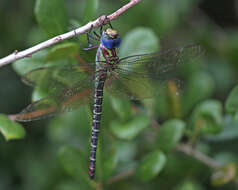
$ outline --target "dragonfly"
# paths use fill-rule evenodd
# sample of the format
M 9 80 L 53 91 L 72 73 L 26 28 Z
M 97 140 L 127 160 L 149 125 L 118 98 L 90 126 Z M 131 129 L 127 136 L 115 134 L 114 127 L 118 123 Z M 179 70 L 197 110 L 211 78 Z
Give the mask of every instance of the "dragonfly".
M 118 31 L 109 27 L 98 34 L 93 35 L 88 35 L 88 38 L 92 38 L 100 42 L 96 45 L 89 48 L 90 49 L 97 48 L 96 57 L 94 62 L 86 65 L 78 64 L 58 66 L 51 66 L 36 69 L 25 74 L 23 81 L 29 85 L 41 85 L 48 90 L 49 96 L 32 103 L 21 112 L 15 115 L 15 120 L 22 122 L 37 120 L 60 113 L 73 110 L 90 102 L 93 104 L 92 111 L 93 117 L 91 131 L 91 139 L 89 161 L 89 178 L 94 180 L 96 168 L 96 156 L 102 111 L 103 93 L 105 88 L 114 95 L 121 97 L 126 97 L 133 100 L 139 100 L 159 96 L 159 94 L 156 89 L 159 86 L 165 89 L 170 81 L 174 81 L 174 84 L 178 84 L 179 68 L 187 62 L 201 54 L 202 50 L 201 45 L 190 45 L 159 52 L 135 55 L 119 58 L 117 51 L 121 42 L 121 38 Z

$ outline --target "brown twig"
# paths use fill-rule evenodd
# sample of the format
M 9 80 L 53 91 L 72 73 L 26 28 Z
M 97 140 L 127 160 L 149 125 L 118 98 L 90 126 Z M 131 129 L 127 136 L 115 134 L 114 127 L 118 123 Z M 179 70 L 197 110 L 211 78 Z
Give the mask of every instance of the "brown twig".
M 216 169 L 220 167 L 220 165 L 212 159 L 206 155 L 198 151 L 193 149 L 191 146 L 184 144 L 179 144 L 178 146 L 177 144 L 176 150 L 177 150 L 186 154 L 187 155 L 188 155 L 203 163 L 209 167 L 213 169 Z
M 213 169 L 216 169 L 220 167 L 221 166 L 212 159 L 206 155 L 198 151 L 193 149 L 191 146 L 184 144 L 179 144 L 178 146 L 177 144 L 176 150 L 182 152 L 187 155 L 192 157 L 208 166 L 209 167 Z M 115 176 L 111 178 L 107 181 L 107 184 L 111 184 L 127 178 L 131 176 L 135 173 L 135 170 L 133 169 L 126 171 Z
M 111 178 L 107 181 L 107 184 L 111 184 L 117 182 L 121 180 L 129 177 L 133 175 L 135 171 L 132 169 L 127 171 L 126 171 L 115 176 Z
M 142 0 L 131 0 L 130 2 L 122 7 L 118 10 L 108 16 L 103 15 L 96 19 L 97 20 L 92 21 L 85 25 L 81 27 L 71 31 L 64 34 L 59 35 L 52 38 L 37 45 L 22 51 L 15 50 L 13 53 L 1 59 L 0 60 L 0 67 L 17 60 L 26 57 L 31 57 L 33 53 L 53 45 L 60 42 L 61 41 L 74 37 L 76 35 L 82 34 L 88 32 L 91 28 L 96 28 L 107 23 L 107 22 L 115 19 L 123 13 L 128 9 L 132 7 L 141 1 Z

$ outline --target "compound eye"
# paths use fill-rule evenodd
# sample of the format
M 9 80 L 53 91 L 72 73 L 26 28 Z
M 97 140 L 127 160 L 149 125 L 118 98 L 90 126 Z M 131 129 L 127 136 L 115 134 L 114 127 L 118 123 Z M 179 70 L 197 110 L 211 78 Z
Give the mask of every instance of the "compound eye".
M 101 38 L 101 42 L 107 49 L 111 49 L 119 47 L 121 42 L 121 38 L 120 37 L 115 39 Z
M 114 40 L 114 47 L 119 47 L 121 43 L 121 38 L 119 36 L 118 38 Z
M 111 28 L 107 28 L 105 31 L 105 34 L 109 36 L 110 38 L 115 39 L 117 38 L 118 34 L 119 33 L 115 30 Z
M 102 38 L 101 39 L 101 43 L 108 49 L 112 49 L 113 47 L 113 40 L 112 39 Z

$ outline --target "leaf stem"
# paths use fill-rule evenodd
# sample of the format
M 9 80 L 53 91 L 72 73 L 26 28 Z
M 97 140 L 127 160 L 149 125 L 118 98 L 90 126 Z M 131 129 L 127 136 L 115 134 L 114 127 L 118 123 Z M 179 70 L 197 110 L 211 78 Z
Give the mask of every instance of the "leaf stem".
M 177 144 L 176 150 L 184 153 L 187 155 L 188 155 L 203 163 L 209 167 L 213 169 L 216 169 L 220 167 L 220 165 L 212 159 L 206 155 L 201 152 L 196 150 L 191 146 L 184 144 L 179 144 L 178 146 Z
M 136 170 L 133 169 L 126 171 L 115 176 L 110 178 L 107 182 L 107 184 L 111 184 L 119 181 L 129 177 L 133 175 L 135 171 Z

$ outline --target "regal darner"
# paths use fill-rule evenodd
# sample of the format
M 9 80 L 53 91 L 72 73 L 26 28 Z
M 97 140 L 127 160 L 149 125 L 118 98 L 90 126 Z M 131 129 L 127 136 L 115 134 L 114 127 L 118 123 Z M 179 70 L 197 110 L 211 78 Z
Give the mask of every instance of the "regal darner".
M 55 66 L 36 69 L 28 73 L 24 77 L 24 81 L 28 84 L 33 85 L 37 85 L 46 81 L 48 92 L 53 95 L 32 103 L 20 113 L 14 116 L 17 121 L 30 121 L 45 118 L 43 117 L 54 115 L 61 112 L 70 111 L 93 100 L 93 114 L 90 157 L 89 166 L 89 175 L 92 180 L 95 174 L 97 144 L 99 132 L 102 109 L 103 94 L 104 86 L 110 92 L 116 95 L 129 97 L 131 99 L 140 99 L 153 97 L 158 95 L 156 87 L 150 88 L 155 85 L 165 88 L 169 81 L 173 81 L 177 84 L 179 73 L 179 67 L 192 58 L 200 54 L 201 50 L 200 46 L 196 45 L 192 45 L 173 49 L 167 51 L 148 54 L 135 55 L 119 59 L 116 50 L 120 46 L 121 39 L 117 31 L 109 27 L 101 33 L 101 36 L 97 35 L 93 37 L 101 43 L 97 47 L 96 59 L 94 64 L 82 65 L 77 65 Z

